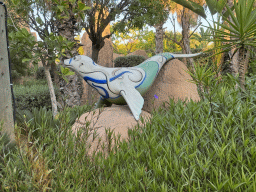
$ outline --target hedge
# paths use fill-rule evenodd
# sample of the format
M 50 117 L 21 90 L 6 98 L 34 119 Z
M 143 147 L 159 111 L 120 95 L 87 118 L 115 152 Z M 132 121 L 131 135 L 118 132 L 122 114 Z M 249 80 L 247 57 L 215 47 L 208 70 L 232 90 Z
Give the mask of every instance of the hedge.
M 131 55 L 132 56 L 119 57 L 114 60 L 115 67 L 133 67 L 138 65 L 147 59 L 144 58 L 146 57 L 141 56 Z
M 47 109 L 51 109 L 51 102 L 49 90 L 47 84 L 36 84 L 34 85 L 29 86 L 19 85 L 14 85 L 14 86 L 15 106 L 20 110 L 27 110 L 31 111 L 31 109 L 35 107 L 35 108 L 46 107 Z M 54 89 L 55 91 L 56 97 L 58 97 L 60 93 L 59 94 L 59 89 L 55 87 Z

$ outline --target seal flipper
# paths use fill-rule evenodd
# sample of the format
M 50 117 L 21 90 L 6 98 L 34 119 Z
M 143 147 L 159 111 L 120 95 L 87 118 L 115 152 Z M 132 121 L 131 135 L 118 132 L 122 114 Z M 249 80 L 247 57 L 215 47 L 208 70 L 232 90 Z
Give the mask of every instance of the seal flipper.
M 98 101 L 95 105 L 94 109 L 100 108 L 101 107 L 105 105 L 105 106 L 109 107 L 113 104 L 111 102 L 107 101 L 107 100 L 102 98 L 101 96 Z
M 122 90 L 120 92 L 123 97 L 128 105 L 133 115 L 138 122 L 140 116 L 142 107 L 143 107 L 144 101 L 143 97 L 141 95 L 134 87 L 130 86 L 129 86 L 122 87 Z

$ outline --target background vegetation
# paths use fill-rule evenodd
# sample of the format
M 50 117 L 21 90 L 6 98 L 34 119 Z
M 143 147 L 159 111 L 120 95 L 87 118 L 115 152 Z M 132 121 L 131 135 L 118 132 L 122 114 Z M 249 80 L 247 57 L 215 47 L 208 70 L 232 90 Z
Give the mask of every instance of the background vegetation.
M 26 76 L 21 84 L 14 86 L 17 110 L 15 130 L 16 144 L 10 143 L 8 137 L 1 132 L 0 139 L 0 191 L 200 191 L 256 191 L 256 129 L 255 50 L 256 12 L 253 0 L 239 0 L 235 2 L 228 0 L 189 1 L 172 0 L 184 6 L 180 6 L 168 0 L 154 1 L 135 0 L 130 3 L 126 0 L 111 4 L 106 3 L 111 1 L 97 1 L 67 0 L 56 1 L 32 0 L 28 1 L 14 0 L 8 2 L 12 11 L 8 20 L 11 57 L 15 57 L 12 62 L 13 72 L 17 78 Z M 138 126 L 133 130 L 129 130 L 129 141 L 121 141 L 111 136 L 107 139 L 114 139 L 115 147 L 106 154 L 99 153 L 92 156 L 87 155 L 89 147 L 86 134 L 81 137 L 74 137 L 70 130 L 77 117 L 92 110 L 92 105 L 76 106 L 72 108 L 57 109 L 57 104 L 50 95 L 50 91 L 55 92 L 58 100 L 59 85 L 55 78 L 55 74 L 62 76 L 70 72 L 63 68 L 59 72 L 55 65 L 56 59 L 82 52 L 75 36 L 84 26 L 93 44 L 94 54 L 93 58 L 97 61 L 97 53 L 103 45 L 102 41 L 112 35 L 115 52 L 126 55 L 138 49 L 145 50 L 150 57 L 160 52 L 190 53 L 207 50 L 205 57 L 195 60 L 182 60 L 188 67 L 193 83 L 197 84 L 202 101 L 196 103 L 190 100 L 186 103 L 181 101 L 175 102 L 171 99 L 160 108 L 153 111 L 151 122 L 142 127 Z M 192 31 L 192 27 L 198 27 L 198 17 L 195 12 L 205 18 L 205 13 L 202 5 L 206 3 L 212 15 L 217 14 L 217 20 L 210 21 L 208 29 L 202 28 L 197 32 Z M 182 28 L 181 33 L 177 32 L 173 22 L 173 31 L 164 31 L 163 26 L 167 19 L 166 13 L 175 13 Z M 137 65 L 145 59 L 133 56 L 116 59 L 117 66 Z M 38 33 L 42 41 L 36 42 L 33 36 L 23 26 L 34 28 Z M 102 36 L 102 29 L 111 21 L 115 21 L 110 34 Z M 149 7 L 148 2 L 153 2 L 157 9 L 141 9 L 136 13 L 138 2 L 141 8 Z M 37 68 L 38 60 L 43 61 L 43 68 Z M 128 16 L 118 21 L 121 12 Z M 155 34 L 146 25 L 155 27 Z M 164 13 L 160 19 L 156 16 L 158 12 Z M 98 20 L 95 20 L 96 10 L 99 11 Z M 31 63 L 35 68 L 28 68 Z M 106 7 L 113 11 L 107 12 Z M 189 8 L 192 12 L 184 8 Z

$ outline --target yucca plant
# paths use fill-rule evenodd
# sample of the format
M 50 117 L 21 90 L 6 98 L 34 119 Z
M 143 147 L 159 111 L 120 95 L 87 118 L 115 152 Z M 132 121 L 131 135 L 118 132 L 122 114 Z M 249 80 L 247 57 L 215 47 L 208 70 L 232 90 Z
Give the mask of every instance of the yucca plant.
M 221 44 L 213 49 L 222 49 L 224 51 L 230 51 L 231 49 L 235 49 L 234 53 L 239 52 L 239 67 L 238 69 L 240 85 L 244 90 L 245 80 L 245 74 L 247 70 L 248 66 L 249 52 L 251 49 L 251 47 L 256 47 L 256 11 L 254 5 L 254 0 L 239 0 L 236 2 L 234 2 L 234 8 L 233 12 L 232 9 L 226 5 L 227 12 L 231 19 L 223 15 L 222 15 L 224 23 L 215 22 L 215 24 L 220 26 L 221 29 L 210 27 L 215 33 L 217 38 L 214 40 L 220 42 L 224 42 Z
M 216 46 L 214 50 L 219 49 L 223 49 L 220 53 L 234 49 L 233 55 L 238 52 L 239 54 L 239 65 L 238 69 L 240 84 L 241 88 L 244 89 L 245 81 L 245 74 L 247 70 L 248 61 L 249 57 L 249 52 L 251 49 L 251 47 L 255 47 L 256 43 L 255 35 L 256 29 L 256 13 L 254 5 L 255 0 L 239 0 L 234 2 L 234 6 L 230 7 L 227 4 L 227 0 L 206 0 L 206 3 L 209 8 L 212 15 L 218 13 L 222 15 L 225 24 L 221 24 L 217 22 L 214 23 L 218 25 L 223 29 L 220 30 L 209 27 L 217 33 L 215 37 L 216 41 L 225 43 L 219 46 Z M 203 17 L 206 18 L 206 15 L 202 6 L 189 0 L 172 0 L 175 2 L 189 9 Z M 223 12 L 225 5 L 227 10 L 224 14 Z

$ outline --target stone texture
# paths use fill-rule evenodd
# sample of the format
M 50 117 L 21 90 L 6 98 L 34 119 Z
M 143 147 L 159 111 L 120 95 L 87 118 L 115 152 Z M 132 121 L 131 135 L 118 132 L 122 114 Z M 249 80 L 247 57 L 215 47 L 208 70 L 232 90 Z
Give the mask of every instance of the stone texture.
M 109 39 L 105 39 L 105 43 L 104 47 L 100 50 L 97 64 L 107 67 L 113 67 L 113 48 L 112 41 Z M 84 33 L 81 39 L 81 44 L 83 44 L 84 54 L 89 57 L 91 58 L 92 56 L 92 43 L 87 33 Z M 88 86 L 89 86 L 84 80 L 83 82 L 83 88 L 84 92 L 83 92 L 81 100 L 81 104 L 83 105 L 87 103 L 87 98 Z M 93 89 L 92 93 L 94 98 L 93 101 L 96 102 L 100 96 L 98 92 L 94 89 Z M 106 32 L 104 32 L 104 34 L 109 34 Z
M 107 154 L 108 149 L 109 147 L 108 142 L 109 140 L 106 133 L 105 128 L 109 128 L 115 135 L 117 139 L 120 133 L 120 140 L 128 140 L 128 129 L 133 129 L 139 122 L 139 125 L 143 125 L 141 121 L 136 121 L 133 116 L 128 106 L 127 105 L 121 106 L 116 105 L 112 105 L 112 107 L 103 108 L 94 110 L 94 111 L 83 114 L 79 119 L 77 119 L 75 123 L 72 127 L 72 131 L 77 137 L 77 131 L 81 129 L 81 137 L 86 139 L 86 133 L 88 130 L 88 139 L 86 145 L 91 145 L 88 151 L 88 155 L 92 155 L 94 151 L 101 151 Z M 141 116 L 145 120 L 144 123 L 150 120 L 151 116 L 148 112 L 142 111 Z M 94 138 L 93 134 L 96 130 L 98 137 Z M 90 125 L 86 127 L 86 120 L 91 122 Z M 111 149 L 113 146 L 114 140 L 112 140 Z M 103 151 L 103 143 L 105 147 Z
M 127 56 L 133 55 L 144 56 L 147 60 L 149 57 L 147 55 L 146 51 L 144 50 L 137 50 L 133 52 L 128 54 Z
M 184 101 L 187 97 L 189 102 L 190 98 L 194 101 L 199 101 L 200 99 L 197 89 L 196 85 L 187 81 L 192 80 L 192 77 L 184 71 L 188 70 L 185 64 L 180 61 L 176 59 L 173 59 L 166 63 L 161 69 L 158 75 L 153 84 L 146 94 L 143 96 L 144 102 L 143 110 L 150 113 L 154 107 L 156 109 L 161 106 L 163 102 L 169 102 L 169 97 L 174 98 L 174 101 L 178 101 L 179 98 Z M 156 100 L 155 95 L 157 95 L 157 99 Z M 151 103 L 154 102 L 154 104 Z

